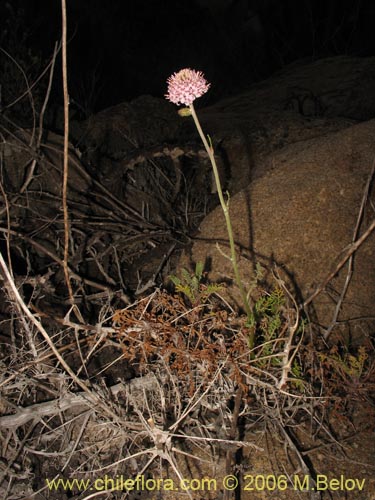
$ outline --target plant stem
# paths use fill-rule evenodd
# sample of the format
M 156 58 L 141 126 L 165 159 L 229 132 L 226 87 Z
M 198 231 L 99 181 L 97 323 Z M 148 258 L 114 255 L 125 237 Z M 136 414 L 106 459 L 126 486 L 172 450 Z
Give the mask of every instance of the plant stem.
M 224 215 L 229 239 L 230 251 L 230 259 L 233 267 L 236 283 L 239 288 L 245 311 L 250 321 L 253 315 L 246 292 L 241 279 L 238 267 L 237 259 L 232 227 L 229 211 L 229 202 L 225 201 L 223 193 L 219 174 L 214 154 L 213 147 L 209 145 L 207 140 L 203 132 L 193 104 L 189 106 L 190 111 L 197 129 L 208 155 L 212 166 L 216 185 L 220 202 Z M 249 344 L 250 348 L 254 348 L 254 340 L 255 332 L 251 331 L 249 339 Z

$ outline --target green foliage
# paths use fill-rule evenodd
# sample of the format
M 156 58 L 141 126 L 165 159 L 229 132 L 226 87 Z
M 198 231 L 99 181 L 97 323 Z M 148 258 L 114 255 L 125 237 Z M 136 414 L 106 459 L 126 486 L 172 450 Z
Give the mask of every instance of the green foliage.
M 285 299 L 283 292 L 280 288 L 276 287 L 271 293 L 261 296 L 255 303 L 253 310 L 254 319 L 259 325 L 261 332 L 265 335 L 267 339 L 273 338 L 275 330 L 277 330 L 281 323 L 280 312 L 280 308 L 284 305 Z
M 195 273 L 191 274 L 186 269 L 182 269 L 180 278 L 174 275 L 169 276 L 170 279 L 175 286 L 176 291 L 183 294 L 188 298 L 192 305 L 200 304 L 206 302 L 209 297 L 213 294 L 222 291 L 222 285 L 212 283 L 208 284 L 201 283 L 204 277 L 204 264 L 201 262 L 196 262 Z
M 329 354 L 319 353 L 319 359 L 324 366 L 329 367 L 331 371 L 338 373 L 342 378 L 357 381 L 361 379 L 366 369 L 366 362 L 369 356 L 365 347 L 363 346 L 359 347 L 357 355 L 348 353 L 340 354 L 338 351 L 337 346 L 334 346 Z
M 303 391 L 305 382 L 304 382 L 303 378 L 303 374 L 301 365 L 295 358 L 292 363 L 291 372 L 294 378 L 291 380 L 291 384 L 297 389 L 301 392 Z
M 283 291 L 277 287 L 269 293 L 261 295 L 255 302 L 252 309 L 252 316 L 247 323 L 249 329 L 254 332 L 257 346 L 262 346 L 260 354 L 262 358 L 272 355 L 276 346 L 274 341 L 278 338 L 280 330 L 285 322 L 283 315 L 283 307 L 285 303 L 285 297 Z M 275 366 L 280 364 L 281 358 L 273 357 L 271 363 Z
M 289 335 L 290 321 L 290 317 L 286 313 L 287 310 L 286 297 L 282 288 L 277 286 L 270 292 L 263 292 L 255 301 L 252 308 L 252 316 L 246 325 L 251 329 L 256 340 L 255 363 L 259 368 L 265 369 L 280 368 L 286 363 L 284 352 L 285 342 L 285 337 Z M 292 377 L 292 385 L 300 391 L 303 391 L 304 385 L 302 367 L 298 360 L 294 358 L 290 370 Z M 302 335 L 305 328 L 305 321 L 301 321 L 295 334 L 297 336 Z M 264 270 L 259 267 L 256 280 L 259 280 L 263 275 Z

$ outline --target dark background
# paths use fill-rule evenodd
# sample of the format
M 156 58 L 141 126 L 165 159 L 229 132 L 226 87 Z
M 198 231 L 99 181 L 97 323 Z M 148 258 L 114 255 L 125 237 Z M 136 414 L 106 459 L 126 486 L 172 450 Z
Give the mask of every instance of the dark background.
M 106 107 L 143 94 L 162 96 L 166 93 L 166 79 L 172 73 L 186 66 L 202 70 L 212 85 L 210 93 L 202 99 L 204 104 L 209 104 L 221 98 L 238 92 L 278 71 L 290 63 L 302 59 L 306 61 L 343 54 L 362 56 L 375 55 L 375 0 L 106 0 L 67 0 L 69 41 L 68 56 L 71 108 L 84 117 Z M 3 0 L 0 5 L 1 31 L 0 45 L 10 55 L 1 54 L 1 107 L 6 107 L 22 89 L 23 79 L 14 62 L 9 59 L 9 55 L 21 66 L 30 82 L 34 81 L 51 58 L 55 42 L 61 38 L 61 3 L 57 0 Z M 60 60 L 58 61 L 52 95 L 54 104 L 61 102 Z

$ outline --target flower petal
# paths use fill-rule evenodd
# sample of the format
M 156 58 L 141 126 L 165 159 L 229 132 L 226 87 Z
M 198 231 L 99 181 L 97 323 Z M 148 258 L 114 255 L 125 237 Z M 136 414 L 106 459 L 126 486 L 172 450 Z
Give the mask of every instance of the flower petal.
M 164 96 L 173 103 L 178 105 L 182 104 L 189 106 L 193 103 L 195 99 L 200 97 L 208 91 L 210 85 L 206 80 L 202 72 L 187 68 L 181 70 L 169 77 L 167 81 L 168 85 L 168 93 Z

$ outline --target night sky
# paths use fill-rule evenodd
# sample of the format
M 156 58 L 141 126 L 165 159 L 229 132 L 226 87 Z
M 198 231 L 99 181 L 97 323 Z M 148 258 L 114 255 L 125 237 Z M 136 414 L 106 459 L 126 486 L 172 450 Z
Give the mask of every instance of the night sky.
M 284 68 L 287 64 L 299 60 L 306 61 L 343 54 L 362 56 L 375 55 L 375 1 L 371 0 L 109 0 L 67 0 L 69 42 L 68 55 L 70 104 L 84 116 L 143 94 L 162 96 L 166 91 L 166 79 L 173 72 L 185 67 L 201 70 L 212 83 L 210 94 L 202 99 L 203 106 L 236 93 Z M 54 45 L 61 37 L 61 4 L 59 0 L 1 0 L 0 13 L 2 27 L 0 45 L 20 64 L 32 82 L 51 57 Z M 1 61 L 2 106 L 16 96 L 17 86 L 13 86 L 9 60 L 2 52 Z M 58 60 L 52 96 L 55 103 L 61 101 L 60 59 Z

